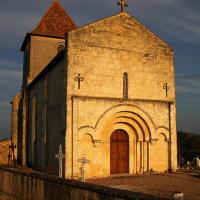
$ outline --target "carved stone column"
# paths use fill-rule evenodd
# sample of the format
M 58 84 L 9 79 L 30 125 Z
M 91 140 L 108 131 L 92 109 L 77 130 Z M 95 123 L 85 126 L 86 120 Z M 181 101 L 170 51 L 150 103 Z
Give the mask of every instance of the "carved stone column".
M 147 172 L 147 141 L 144 140 L 143 143 L 143 173 Z

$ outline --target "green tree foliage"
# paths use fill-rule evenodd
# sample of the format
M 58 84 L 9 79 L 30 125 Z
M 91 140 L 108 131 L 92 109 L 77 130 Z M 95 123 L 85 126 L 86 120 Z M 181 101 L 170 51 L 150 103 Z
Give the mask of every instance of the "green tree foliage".
M 185 159 L 190 161 L 194 159 L 196 156 L 200 157 L 200 134 L 190 133 L 183 132 L 179 132 L 177 133 L 178 151 L 178 155 L 185 158 Z

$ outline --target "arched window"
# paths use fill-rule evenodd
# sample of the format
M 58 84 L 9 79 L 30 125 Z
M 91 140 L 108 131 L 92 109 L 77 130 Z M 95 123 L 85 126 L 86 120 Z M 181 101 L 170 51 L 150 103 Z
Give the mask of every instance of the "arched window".
M 59 53 L 66 48 L 64 46 L 63 44 L 59 44 L 57 47 L 57 53 Z
M 126 72 L 124 73 L 123 74 L 123 97 L 124 99 L 128 99 L 128 73 Z

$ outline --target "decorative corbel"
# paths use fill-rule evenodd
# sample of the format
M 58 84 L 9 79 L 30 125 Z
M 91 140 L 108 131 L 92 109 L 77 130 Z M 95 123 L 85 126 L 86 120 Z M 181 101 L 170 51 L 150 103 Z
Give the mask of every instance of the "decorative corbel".
M 150 139 L 150 144 L 153 145 L 157 142 L 158 142 L 158 139 Z
M 99 146 L 103 143 L 102 140 L 95 140 L 94 138 L 93 143 L 95 147 L 98 147 Z
M 165 141 L 166 142 L 170 143 L 170 139 L 168 138 L 166 138 Z

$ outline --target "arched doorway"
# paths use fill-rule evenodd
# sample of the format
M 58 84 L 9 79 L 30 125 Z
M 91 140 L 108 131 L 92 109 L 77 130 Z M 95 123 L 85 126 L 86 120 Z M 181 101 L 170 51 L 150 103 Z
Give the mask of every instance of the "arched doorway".
M 122 130 L 118 129 L 120 130 L 115 130 L 112 134 L 110 138 L 110 173 L 113 174 L 118 174 L 129 173 L 129 137 L 127 133 L 123 130 Z

